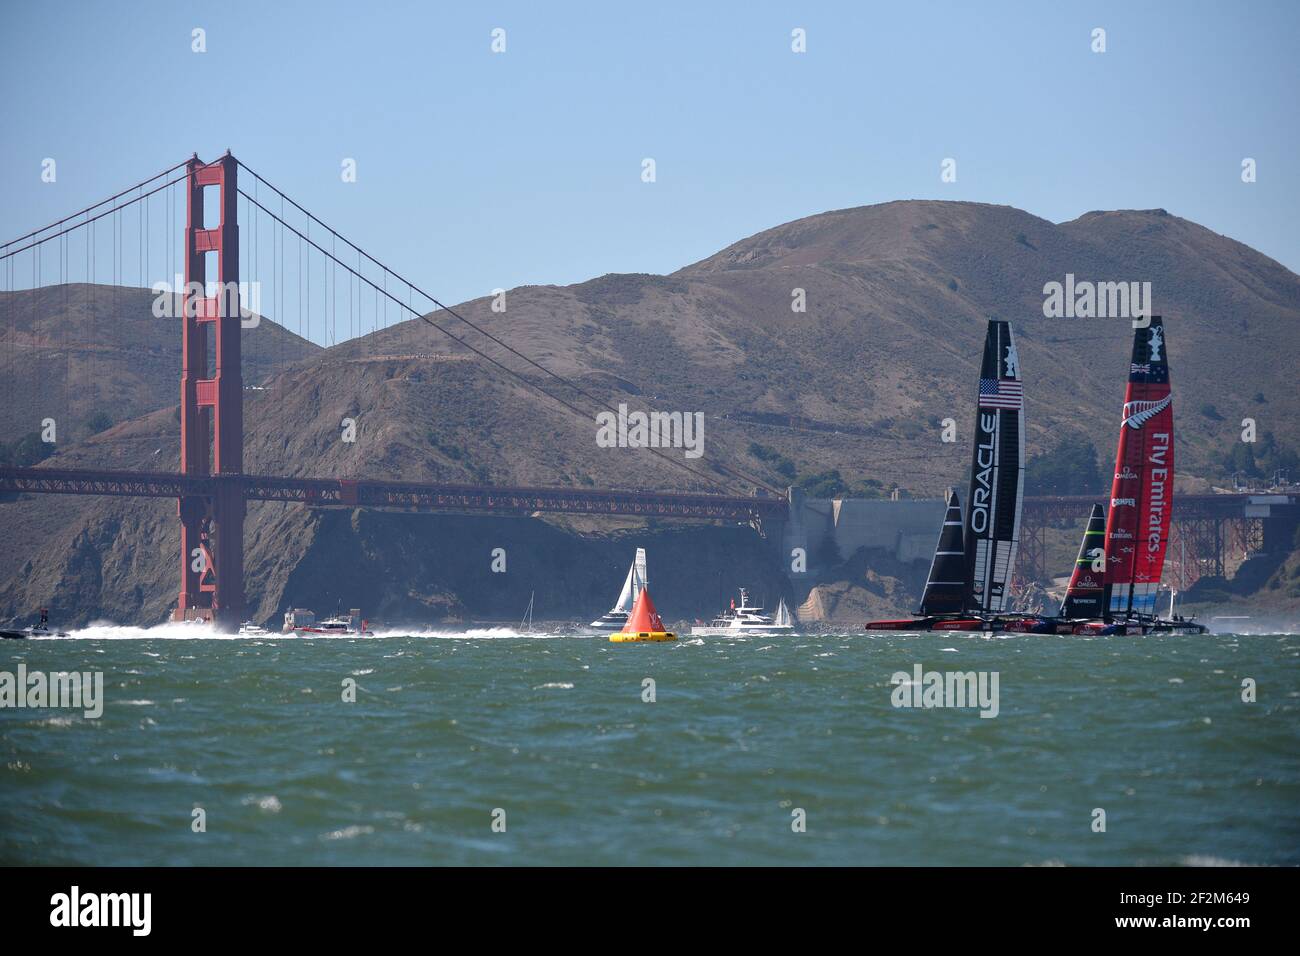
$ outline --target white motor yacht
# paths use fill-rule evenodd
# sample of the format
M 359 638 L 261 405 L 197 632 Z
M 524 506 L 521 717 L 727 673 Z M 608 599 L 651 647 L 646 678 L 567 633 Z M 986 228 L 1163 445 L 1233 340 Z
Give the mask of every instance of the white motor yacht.
M 764 615 L 762 607 L 748 605 L 748 590 L 740 587 L 740 604 L 737 608 L 734 598 L 729 608 L 706 625 L 695 625 L 691 631 L 692 636 L 731 636 L 743 634 L 777 635 L 794 633 L 794 625 L 792 617 L 782 597 L 775 617 Z

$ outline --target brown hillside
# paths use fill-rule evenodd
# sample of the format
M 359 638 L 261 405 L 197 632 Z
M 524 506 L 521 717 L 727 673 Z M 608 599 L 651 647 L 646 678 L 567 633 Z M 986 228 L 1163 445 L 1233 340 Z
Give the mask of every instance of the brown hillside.
M 1113 448 L 1132 329 L 1121 319 L 1047 319 L 1042 314 L 1044 282 L 1149 280 L 1166 323 L 1179 422 L 1178 471 L 1183 475 L 1215 476 L 1248 414 L 1289 447 L 1300 446 L 1300 405 L 1291 370 L 1300 315 L 1300 277 L 1249 248 L 1161 210 L 1097 212 L 1057 225 L 1004 205 L 911 201 L 824 213 L 759 233 L 669 276 L 609 275 L 571 286 L 522 287 L 508 292 L 506 313 L 493 313 L 486 298 L 456 308 L 532 358 L 609 402 L 644 409 L 705 413 L 705 458 L 688 463 L 707 478 L 694 476 L 639 450 L 597 448 L 594 405 L 556 385 L 556 393 L 590 411 L 583 418 L 481 363 L 419 320 L 403 323 L 322 351 L 265 322 L 246 344 L 246 408 L 246 469 L 251 472 L 651 488 L 750 488 L 711 472 L 710 461 L 733 464 L 780 488 L 788 479 L 748 452 L 753 441 L 780 451 L 804 474 L 836 468 L 851 485 L 869 477 L 932 497 L 966 468 L 976 365 L 988 315 L 1011 319 L 1019 336 L 1032 452 L 1045 449 L 1064 428 L 1083 429 L 1106 457 Z M 175 586 L 170 505 L 27 499 L 0 505 L 0 525 L 15 550 L 0 562 L 0 617 L 15 615 L 70 588 L 73 555 L 101 554 L 101 608 L 120 607 L 122 587 L 140 588 L 139 613 L 147 617 L 166 607 Z M 59 452 L 50 464 L 175 468 L 177 357 L 148 314 L 146 292 L 126 290 L 138 302 L 134 317 L 103 326 L 129 337 L 100 366 L 114 388 L 94 402 L 154 413 Z M 248 564 L 265 580 L 290 582 L 305 550 L 324 547 L 289 511 L 251 511 L 249 533 L 268 543 Z M 436 319 L 540 384 L 547 378 L 441 312 Z M 21 390 L 1 418 L 7 434 L 21 433 L 36 409 Z M 82 289 L 82 305 L 63 313 L 76 330 L 107 301 Z M 941 444 L 938 423 L 949 416 L 959 423 L 959 442 Z M 438 606 L 475 607 L 480 595 L 458 592 Z M 806 289 L 807 313 L 791 312 L 794 288 Z M 343 418 L 357 421 L 357 442 L 341 441 Z M 30 390 L 55 374 L 36 366 Z M 77 587 L 78 602 L 92 600 L 93 587 Z M 61 290 L 40 292 L 54 309 Z
M 101 412 L 117 423 L 178 402 L 181 333 L 179 320 L 155 318 L 152 313 L 153 293 L 144 289 L 82 284 L 72 284 L 25 291 L 0 292 L 0 365 L 4 370 L 0 391 L 6 407 L 0 418 L 0 441 L 8 442 L 39 429 L 44 417 L 57 420 L 60 444 L 86 436 L 89 417 Z M 272 370 L 303 360 L 320 348 L 276 324 L 264 321 L 243 333 L 243 373 L 246 385 L 259 384 Z

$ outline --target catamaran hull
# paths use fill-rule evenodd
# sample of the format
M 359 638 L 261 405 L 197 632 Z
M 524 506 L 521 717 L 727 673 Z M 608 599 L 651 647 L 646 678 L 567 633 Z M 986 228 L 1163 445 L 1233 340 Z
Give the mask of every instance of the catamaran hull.
M 996 621 L 974 618 L 937 618 L 932 617 L 907 620 L 880 621 L 868 622 L 863 628 L 868 631 L 898 631 L 902 632 L 949 631 L 962 631 L 975 632 L 1001 630 Z
M 1205 626 L 1198 623 L 1186 621 L 1173 621 L 1159 620 L 1148 626 L 1148 633 L 1163 633 L 1196 634 L 1201 635 L 1209 633 L 1209 629 Z
M 998 619 L 994 622 L 1001 625 L 1000 630 L 1012 633 L 1041 634 L 1057 634 L 1056 623 L 1051 619 L 1029 616 L 1004 619 Z
M 865 624 L 864 629 L 868 631 L 927 631 L 934 622 L 935 618 L 921 618 L 923 619 L 873 621 Z
M 1075 624 L 1071 633 L 1078 635 L 1099 636 L 1142 636 L 1152 634 L 1174 634 L 1199 635 L 1208 633 L 1208 628 L 1196 622 L 1157 619 L 1153 621 L 1132 621 L 1116 622 L 1092 621 Z
M 1028 615 L 1007 617 L 1000 616 L 990 617 L 923 618 L 898 621 L 878 621 L 866 623 L 865 629 L 869 631 L 911 631 L 915 632 L 938 631 L 1044 634 L 1071 633 L 1071 630 L 1059 630 L 1059 623 L 1054 619 Z

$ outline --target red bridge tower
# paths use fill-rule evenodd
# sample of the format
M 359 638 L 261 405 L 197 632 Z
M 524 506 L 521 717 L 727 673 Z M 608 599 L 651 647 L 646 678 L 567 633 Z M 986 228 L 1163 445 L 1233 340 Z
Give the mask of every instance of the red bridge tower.
M 181 433 L 180 470 L 185 476 L 213 476 L 211 496 L 183 495 L 177 500 L 181 527 L 181 585 L 174 620 L 209 619 L 227 627 L 237 626 L 245 617 L 243 581 L 243 526 L 245 513 L 242 450 L 241 298 L 239 292 L 239 244 L 237 214 L 237 161 L 228 151 L 221 159 L 206 165 L 195 155 L 187 164 L 187 226 L 185 232 L 185 283 L 182 314 Z M 219 189 L 220 223 L 208 229 L 204 220 L 204 188 Z M 217 295 L 207 296 L 208 254 L 216 254 Z

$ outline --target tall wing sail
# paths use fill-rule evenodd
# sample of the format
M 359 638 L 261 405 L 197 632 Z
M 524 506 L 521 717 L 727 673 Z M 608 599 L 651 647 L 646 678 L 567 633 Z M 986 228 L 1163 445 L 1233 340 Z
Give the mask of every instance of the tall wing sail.
M 629 612 L 634 605 L 634 592 L 636 568 L 634 563 L 629 568 L 628 573 L 617 601 L 611 611 L 617 612 Z
M 1099 618 L 1103 616 L 1105 603 L 1105 548 L 1105 512 L 1100 504 L 1094 504 L 1082 538 L 1078 555 L 1060 611 L 1060 616 L 1064 618 Z
M 783 598 L 781 598 L 775 617 L 774 622 L 777 626 L 789 626 L 792 622 L 792 616 Z
M 646 552 L 644 548 L 638 548 L 636 552 L 632 585 L 632 599 L 634 604 L 641 590 L 648 586 Z
M 947 509 L 922 599 L 919 614 L 926 615 L 964 612 L 967 603 L 966 556 L 963 541 L 963 526 L 961 506 L 955 491 L 950 488 L 946 491 Z
M 970 490 L 967 501 L 964 548 L 966 552 L 969 610 L 991 612 L 1006 611 L 1020 530 L 1025 460 L 1023 390 L 1017 352 L 1010 326 L 1006 321 L 989 320 L 980 375 Z
M 1155 615 L 1156 594 L 1161 580 L 1170 527 L 1174 466 L 1173 418 L 1165 333 L 1161 317 L 1153 316 L 1148 327 L 1136 329 L 1123 411 L 1105 536 L 1107 616 Z

